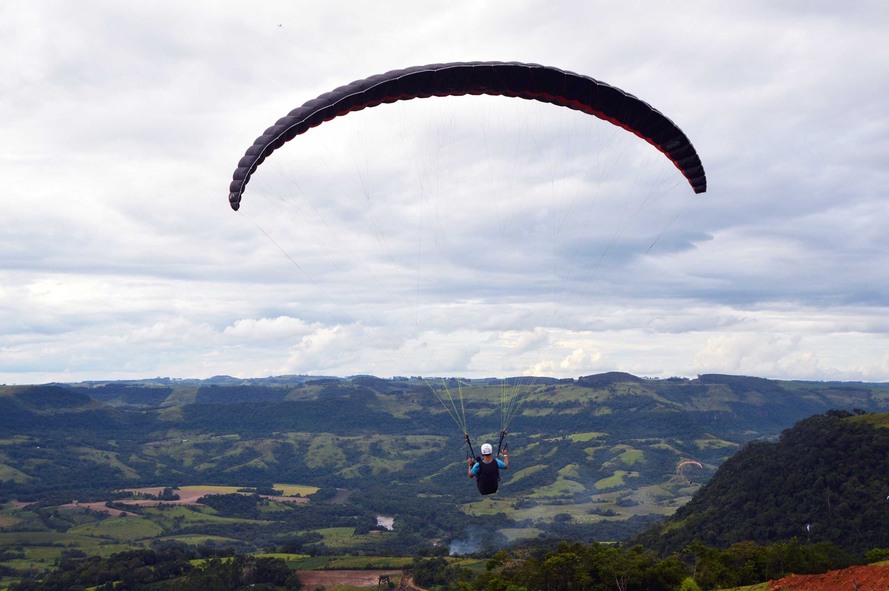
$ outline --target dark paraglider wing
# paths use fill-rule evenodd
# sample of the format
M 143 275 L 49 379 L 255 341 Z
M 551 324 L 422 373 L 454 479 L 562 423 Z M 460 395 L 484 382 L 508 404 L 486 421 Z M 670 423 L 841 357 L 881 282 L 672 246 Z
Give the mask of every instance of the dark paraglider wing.
M 245 187 L 258 166 L 274 151 L 290 140 L 314 127 L 339 116 L 381 104 L 420 98 L 468 95 L 496 95 L 540 101 L 580 111 L 598 117 L 633 133 L 653 145 L 675 164 L 688 181 L 695 193 L 706 192 L 706 176 L 699 157 L 686 135 L 668 118 L 645 102 L 619 89 L 589 77 L 541 65 L 510 62 L 469 62 L 427 65 L 398 70 L 356 81 L 311 100 L 279 120 L 259 137 L 240 160 L 229 189 L 229 201 L 232 208 L 238 210 Z

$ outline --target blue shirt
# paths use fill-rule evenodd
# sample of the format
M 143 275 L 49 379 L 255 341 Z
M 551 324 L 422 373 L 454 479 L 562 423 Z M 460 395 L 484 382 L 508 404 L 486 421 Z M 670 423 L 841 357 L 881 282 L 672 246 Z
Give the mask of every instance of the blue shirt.
M 473 476 L 477 475 L 479 470 L 479 461 L 473 464 L 470 472 Z M 506 469 L 506 466 L 504 462 L 497 457 L 496 461 L 500 469 Z

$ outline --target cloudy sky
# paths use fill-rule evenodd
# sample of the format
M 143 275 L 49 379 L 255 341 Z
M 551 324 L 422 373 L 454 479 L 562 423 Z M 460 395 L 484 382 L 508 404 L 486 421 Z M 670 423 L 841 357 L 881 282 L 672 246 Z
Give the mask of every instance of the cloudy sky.
M 889 8 L 884 2 L 754 1 L 741 3 L 600 1 L 299 2 L 34 0 L 0 3 L 0 169 L 5 191 L 0 207 L 0 384 L 97 379 L 325 374 L 508 376 L 528 374 L 574 377 L 610 370 L 663 378 L 716 372 L 793 379 L 889 381 L 889 43 Z M 410 101 L 351 114 L 318 127 L 276 152 L 253 177 L 237 214 L 227 206 L 227 186 L 241 154 L 265 128 L 302 103 L 355 79 L 418 64 L 477 60 L 523 61 L 555 66 L 605 81 L 647 101 L 677 123 L 695 144 L 706 169 L 710 190 L 696 197 L 675 168 L 648 143 L 595 118 L 520 99 L 467 97 Z

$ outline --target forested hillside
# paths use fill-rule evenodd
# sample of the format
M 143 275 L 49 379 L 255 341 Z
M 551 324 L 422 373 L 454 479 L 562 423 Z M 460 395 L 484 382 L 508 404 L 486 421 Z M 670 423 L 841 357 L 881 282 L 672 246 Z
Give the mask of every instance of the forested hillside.
M 701 376 L 696 379 L 647 380 L 613 372 L 579 379 L 457 380 L 286 377 L 244 381 L 229 378 L 0 387 L 0 583 L 22 580 L 33 586 L 46 572 L 90 581 L 87 556 L 113 556 L 115 552 L 173 545 L 180 551 L 212 556 L 281 551 L 304 568 L 322 557 L 366 557 L 431 556 L 414 564 L 428 588 L 449 589 L 459 581 L 475 579 L 478 590 L 531 581 L 531 588 L 570 588 L 589 575 L 582 565 L 604 557 L 639 589 L 672 589 L 687 576 L 712 587 L 753 582 L 788 572 L 823 572 L 889 547 L 883 528 L 889 503 L 887 415 L 888 385 L 785 382 L 733 376 Z M 524 398 L 509 433 L 510 464 L 497 495 L 481 498 L 465 473 L 467 446 L 442 398 L 457 395 L 476 449 L 484 439 L 497 443 L 499 401 L 506 386 Z M 490 556 L 498 548 L 513 548 L 485 577 L 441 559 L 446 554 Z M 212 566 L 178 570 L 179 581 L 223 575 Z M 648 549 L 591 544 L 632 539 Z M 615 573 L 604 569 L 599 584 L 610 585 Z M 675 513 L 661 528 L 649 528 Z
M 804 419 L 783 433 L 777 442 L 751 442 L 726 461 L 707 484 L 693 498 L 664 523 L 640 536 L 637 541 L 667 554 L 694 543 L 723 547 L 748 540 L 763 544 L 798 539 L 807 543 L 829 542 L 850 552 L 862 553 L 872 548 L 889 547 L 889 488 L 889 414 L 853 414 L 841 410 Z
M 617 372 L 568 380 L 533 378 L 480 380 L 355 377 L 347 379 L 288 376 L 258 380 L 221 377 L 210 380 L 156 380 L 0 387 L 0 500 L 37 501 L 47 506 L 71 501 L 108 500 L 110 492 L 123 487 L 200 485 L 268 486 L 274 482 L 293 482 L 321 488 L 353 491 L 361 511 L 408 515 L 404 500 L 421 497 L 437 536 L 459 537 L 465 524 L 457 516 L 499 516 L 483 522 L 509 539 L 542 535 L 587 540 L 621 540 L 677 510 L 739 449 L 753 439 L 769 440 L 800 419 L 834 409 L 889 410 L 889 385 L 787 382 L 735 376 L 707 375 L 694 379 L 648 380 Z M 476 451 L 483 440 L 497 441 L 500 396 L 506 386 L 523 397 L 521 411 L 510 426 L 511 465 L 496 496 L 481 499 L 465 475 L 466 447 L 462 433 L 440 399 L 458 394 Z M 844 514 L 843 497 L 830 498 L 832 513 Z M 815 517 L 800 513 L 801 528 Z

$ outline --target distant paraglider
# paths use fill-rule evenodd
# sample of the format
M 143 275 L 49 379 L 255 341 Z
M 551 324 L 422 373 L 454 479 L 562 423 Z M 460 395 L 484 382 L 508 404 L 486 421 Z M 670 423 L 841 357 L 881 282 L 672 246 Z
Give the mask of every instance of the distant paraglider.
M 679 462 L 676 468 L 676 476 L 680 479 L 690 484 L 692 480 L 690 477 L 690 473 L 693 467 L 703 471 L 704 467 L 703 464 L 694 460 L 684 460 Z
M 678 464 L 677 468 L 677 472 L 681 471 L 683 467 L 690 466 L 696 466 L 700 469 L 703 469 L 704 467 L 700 462 L 693 460 L 684 460 Z

